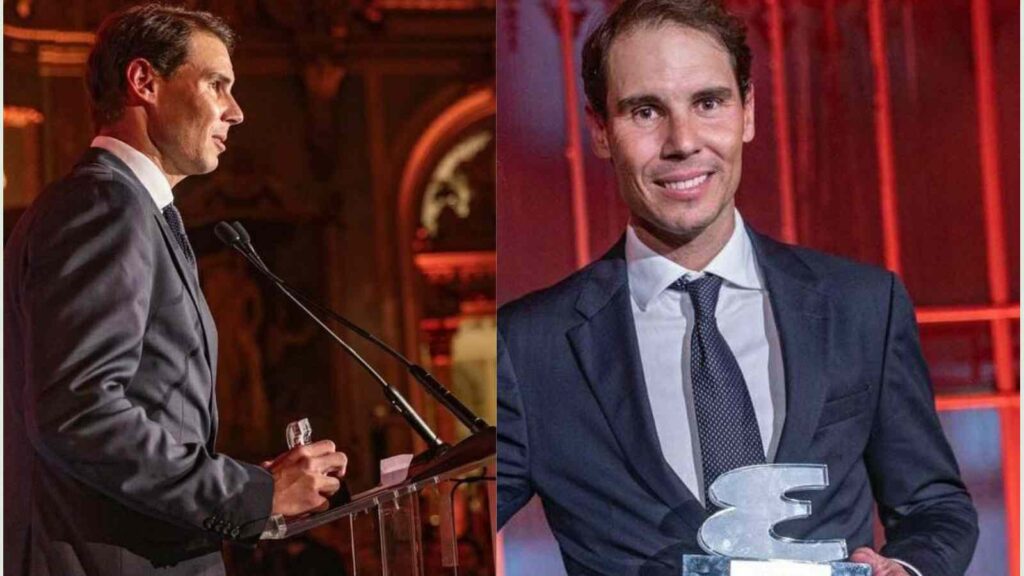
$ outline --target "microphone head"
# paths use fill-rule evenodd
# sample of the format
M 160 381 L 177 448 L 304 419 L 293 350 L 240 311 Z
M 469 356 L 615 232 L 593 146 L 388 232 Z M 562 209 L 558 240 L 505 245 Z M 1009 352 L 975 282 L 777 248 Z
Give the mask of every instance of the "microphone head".
M 243 244 L 247 245 L 251 244 L 251 239 L 247 231 L 244 227 L 238 220 L 233 222 L 232 226 L 235 231 Z
M 242 241 L 240 234 L 229 224 L 224 221 L 220 221 L 215 227 L 214 231 L 216 236 L 225 244 L 231 247 L 237 247 Z

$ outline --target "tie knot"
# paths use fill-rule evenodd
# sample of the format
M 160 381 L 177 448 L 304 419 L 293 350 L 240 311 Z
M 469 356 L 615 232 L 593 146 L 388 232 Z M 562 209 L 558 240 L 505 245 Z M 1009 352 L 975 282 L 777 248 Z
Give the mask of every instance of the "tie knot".
M 688 281 L 685 276 L 674 282 L 671 288 L 677 290 L 686 292 L 690 295 L 696 314 L 701 317 L 714 317 L 722 279 L 712 274 L 706 274 L 700 278 Z
M 183 220 L 180 213 L 173 203 L 166 206 L 162 211 L 165 218 L 175 229 L 176 232 L 184 230 Z
M 165 221 L 170 229 L 187 261 L 194 267 L 196 263 L 195 256 L 188 240 L 184 224 L 179 211 L 172 203 L 167 205 L 162 211 Z

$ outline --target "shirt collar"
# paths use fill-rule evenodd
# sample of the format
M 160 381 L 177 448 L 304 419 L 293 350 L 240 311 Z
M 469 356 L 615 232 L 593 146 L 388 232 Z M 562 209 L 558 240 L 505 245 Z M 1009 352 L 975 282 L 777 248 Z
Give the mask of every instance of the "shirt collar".
M 145 187 L 155 203 L 161 211 L 173 202 L 174 198 L 170 184 L 166 177 L 153 161 L 130 145 L 116 138 L 105 136 L 96 136 L 91 143 L 91 147 L 101 148 L 113 154 L 126 164 Z
M 722 278 L 727 283 L 742 289 L 760 290 L 763 286 L 755 260 L 753 248 L 744 223 L 738 211 L 734 211 L 735 222 L 733 233 L 723 248 L 702 271 L 690 270 L 659 254 L 642 242 L 631 225 L 627 226 L 626 247 L 627 272 L 631 294 L 639 307 L 644 311 L 650 302 L 682 276 L 700 277 L 705 273 L 711 273 Z

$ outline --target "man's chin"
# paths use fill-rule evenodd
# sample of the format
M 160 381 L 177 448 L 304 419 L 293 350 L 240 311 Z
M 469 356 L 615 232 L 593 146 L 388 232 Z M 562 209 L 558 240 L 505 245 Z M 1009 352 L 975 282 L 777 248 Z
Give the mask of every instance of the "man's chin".
M 717 220 L 714 214 L 710 215 L 696 214 L 668 216 L 656 219 L 644 220 L 634 218 L 634 224 L 641 228 L 650 236 L 657 240 L 666 247 L 677 247 L 691 242 L 705 234 Z
M 197 164 L 194 175 L 199 175 L 208 174 L 216 170 L 219 165 L 219 159 L 216 155 L 211 158 L 208 158 Z

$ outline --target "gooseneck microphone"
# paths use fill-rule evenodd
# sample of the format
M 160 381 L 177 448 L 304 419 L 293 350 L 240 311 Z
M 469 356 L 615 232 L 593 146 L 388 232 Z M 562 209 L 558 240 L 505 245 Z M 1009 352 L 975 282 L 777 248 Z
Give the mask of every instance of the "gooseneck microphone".
M 232 224 L 221 222 L 216 226 L 215 232 L 222 241 L 240 251 L 257 269 L 292 295 L 319 312 L 335 320 L 359 336 L 370 342 L 400 362 L 407 370 L 426 390 L 430 394 L 474 434 L 489 428 L 488 424 L 467 407 L 422 366 L 410 360 L 374 335 L 338 313 L 317 302 L 286 283 L 269 269 L 252 246 L 250 236 L 240 222 L 236 221 Z
M 215 235 L 226 245 L 238 251 L 256 268 L 273 282 L 275 286 L 301 309 L 326 332 L 378 382 L 385 396 L 397 413 L 401 415 L 427 444 L 429 453 L 446 450 L 450 447 L 438 437 L 406 400 L 399 391 L 385 381 L 379 373 L 349 345 L 332 330 L 295 295 L 284 281 L 271 272 L 251 247 L 248 234 L 242 226 L 236 222 L 234 226 L 222 221 L 215 226 Z

